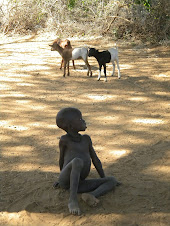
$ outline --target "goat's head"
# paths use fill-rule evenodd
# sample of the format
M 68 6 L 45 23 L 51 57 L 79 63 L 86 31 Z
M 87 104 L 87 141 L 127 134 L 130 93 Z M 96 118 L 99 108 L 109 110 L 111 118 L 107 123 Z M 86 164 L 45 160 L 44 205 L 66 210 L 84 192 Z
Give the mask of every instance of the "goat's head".
M 60 46 L 63 48 L 71 48 L 71 44 L 69 40 L 67 39 L 63 41 L 60 43 Z
M 99 50 L 97 50 L 94 48 L 89 48 L 88 55 L 89 57 L 94 56 L 95 56 L 98 51 Z
M 52 45 L 48 45 L 51 47 L 51 51 L 58 51 L 59 47 L 59 45 L 55 40 Z

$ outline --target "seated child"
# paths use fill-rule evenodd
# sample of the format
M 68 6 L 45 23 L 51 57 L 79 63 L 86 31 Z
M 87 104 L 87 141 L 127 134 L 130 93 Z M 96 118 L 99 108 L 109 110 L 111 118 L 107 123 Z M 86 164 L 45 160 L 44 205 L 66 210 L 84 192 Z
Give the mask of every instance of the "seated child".
M 78 202 L 77 193 L 82 193 L 82 198 L 85 202 L 91 206 L 95 206 L 99 202 L 98 197 L 114 189 L 117 185 L 121 184 L 113 177 L 106 177 L 103 170 L 102 165 L 94 149 L 93 148 L 91 138 L 87 135 L 81 135 L 78 131 L 85 131 L 87 127 L 85 121 L 83 120 L 81 112 L 78 109 L 69 107 L 71 108 L 65 108 L 59 111 L 56 117 L 56 122 L 57 126 L 67 132 L 67 134 L 61 137 L 59 143 L 60 154 L 59 163 L 60 171 L 61 171 L 57 185 L 59 182 L 60 187 L 64 189 L 70 189 L 70 195 L 68 204 L 69 212 L 75 215 L 79 215 L 81 214 Z M 86 179 L 90 172 L 91 164 L 91 159 L 100 177 L 96 179 Z

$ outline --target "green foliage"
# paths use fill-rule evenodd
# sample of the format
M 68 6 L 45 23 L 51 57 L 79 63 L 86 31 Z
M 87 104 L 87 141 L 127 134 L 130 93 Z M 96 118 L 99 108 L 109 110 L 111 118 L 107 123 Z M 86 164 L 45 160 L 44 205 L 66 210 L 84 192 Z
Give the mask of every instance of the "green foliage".
M 134 0 L 134 3 L 139 5 L 143 5 L 148 11 L 150 11 L 151 5 L 151 0 Z
M 69 9 L 73 9 L 74 8 L 76 4 L 76 0 L 68 0 L 68 1 L 67 5 Z

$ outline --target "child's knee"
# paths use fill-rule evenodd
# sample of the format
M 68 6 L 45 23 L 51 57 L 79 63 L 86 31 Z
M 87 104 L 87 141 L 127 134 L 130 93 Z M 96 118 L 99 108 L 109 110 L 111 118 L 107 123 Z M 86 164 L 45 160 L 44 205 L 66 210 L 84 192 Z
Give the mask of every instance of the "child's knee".
M 112 176 L 108 177 L 107 176 L 108 182 L 110 182 L 111 186 L 115 187 L 117 184 L 118 183 L 116 179 Z
M 83 163 L 82 159 L 78 158 L 74 158 L 72 161 L 73 166 L 77 168 L 75 169 L 82 169 L 83 167 Z

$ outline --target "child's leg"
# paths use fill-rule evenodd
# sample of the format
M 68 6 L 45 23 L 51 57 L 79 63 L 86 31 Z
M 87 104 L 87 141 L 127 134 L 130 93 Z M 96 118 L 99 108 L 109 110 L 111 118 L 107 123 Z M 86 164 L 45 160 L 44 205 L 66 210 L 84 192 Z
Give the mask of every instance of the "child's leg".
M 68 206 L 70 213 L 78 215 L 80 215 L 80 209 L 78 205 L 77 194 L 79 182 L 80 174 L 83 167 L 83 162 L 81 159 L 77 158 L 75 158 L 61 171 L 59 178 L 59 183 L 62 188 L 66 189 L 70 188 L 70 196 Z
M 107 177 L 103 178 L 95 179 L 83 180 L 85 181 L 80 181 L 78 191 L 79 193 L 83 193 L 82 195 L 82 199 L 86 202 L 91 206 L 95 206 L 99 201 L 100 200 L 96 199 L 98 197 L 105 194 L 110 191 L 114 189 L 119 184 L 114 177 Z

